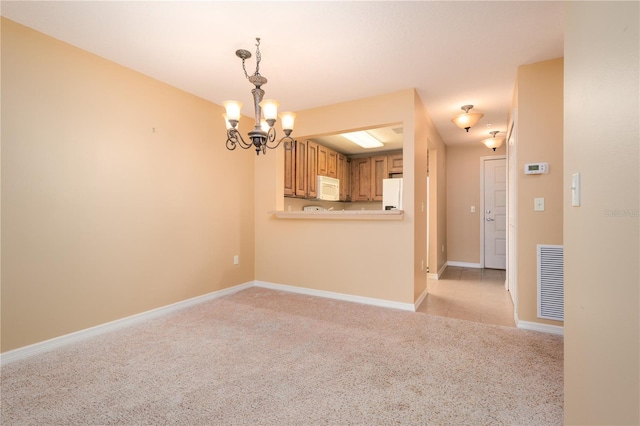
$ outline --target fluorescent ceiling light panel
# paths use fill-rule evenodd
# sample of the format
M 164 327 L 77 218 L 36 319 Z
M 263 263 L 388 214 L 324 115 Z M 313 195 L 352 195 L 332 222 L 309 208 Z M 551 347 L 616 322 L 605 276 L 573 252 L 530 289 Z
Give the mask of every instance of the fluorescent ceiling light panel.
M 382 147 L 383 143 L 365 131 L 357 131 L 359 132 L 343 133 L 342 135 L 363 148 L 371 148 Z

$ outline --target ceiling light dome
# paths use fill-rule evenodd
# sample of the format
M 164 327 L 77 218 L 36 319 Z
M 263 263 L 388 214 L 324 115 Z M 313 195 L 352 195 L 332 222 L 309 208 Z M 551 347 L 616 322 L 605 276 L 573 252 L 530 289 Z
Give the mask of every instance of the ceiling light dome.
M 465 105 L 460 108 L 466 112 L 459 114 L 450 120 L 460 128 L 464 129 L 468 132 L 470 128 L 474 126 L 483 116 L 484 114 L 476 112 L 472 113 L 468 112 L 473 108 L 473 105 Z
M 496 135 L 500 132 L 498 131 L 491 131 L 490 133 L 493 137 L 482 140 L 482 142 L 487 148 L 492 149 L 494 151 L 502 145 L 504 141 L 504 138 L 497 138 Z

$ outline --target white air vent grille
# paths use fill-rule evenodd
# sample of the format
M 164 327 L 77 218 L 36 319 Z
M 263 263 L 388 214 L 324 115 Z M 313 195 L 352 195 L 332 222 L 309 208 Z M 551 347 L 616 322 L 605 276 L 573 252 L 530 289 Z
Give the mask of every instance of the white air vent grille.
M 537 245 L 538 273 L 538 318 L 564 321 L 564 254 L 562 245 Z

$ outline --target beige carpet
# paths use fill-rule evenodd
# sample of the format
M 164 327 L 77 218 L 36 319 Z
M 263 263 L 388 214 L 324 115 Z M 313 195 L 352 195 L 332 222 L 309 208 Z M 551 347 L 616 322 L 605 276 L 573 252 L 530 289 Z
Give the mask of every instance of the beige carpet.
M 6 425 L 173 424 L 196 425 L 518 425 L 561 425 L 563 421 L 563 337 L 505 327 L 253 288 L 141 324 L 3 366 L 1 390 L 1 424 Z

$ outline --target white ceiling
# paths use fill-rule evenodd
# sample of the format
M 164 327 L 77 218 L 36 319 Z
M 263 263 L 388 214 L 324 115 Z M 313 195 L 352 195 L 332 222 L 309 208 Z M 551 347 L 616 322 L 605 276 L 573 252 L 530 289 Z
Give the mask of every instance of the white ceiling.
M 267 98 L 279 99 L 281 110 L 301 110 L 415 87 L 446 145 L 473 144 L 488 136 L 487 123 L 494 130 L 505 131 L 518 66 L 563 56 L 564 2 L 538 1 L 301 1 L 294 2 L 248 1 L 43 1 L 2 1 L 0 7 L 3 16 L 216 103 L 232 98 L 244 102 L 243 114 L 253 116 L 250 90 L 253 86 L 244 78 L 240 59 L 235 56 L 236 49 L 247 49 L 254 55 L 248 62 L 247 71 L 253 73 L 255 64 L 255 37 L 261 37 L 261 73 L 270 80 L 264 87 Z M 486 115 L 468 134 L 449 121 L 466 103 L 475 105 L 474 110 Z

